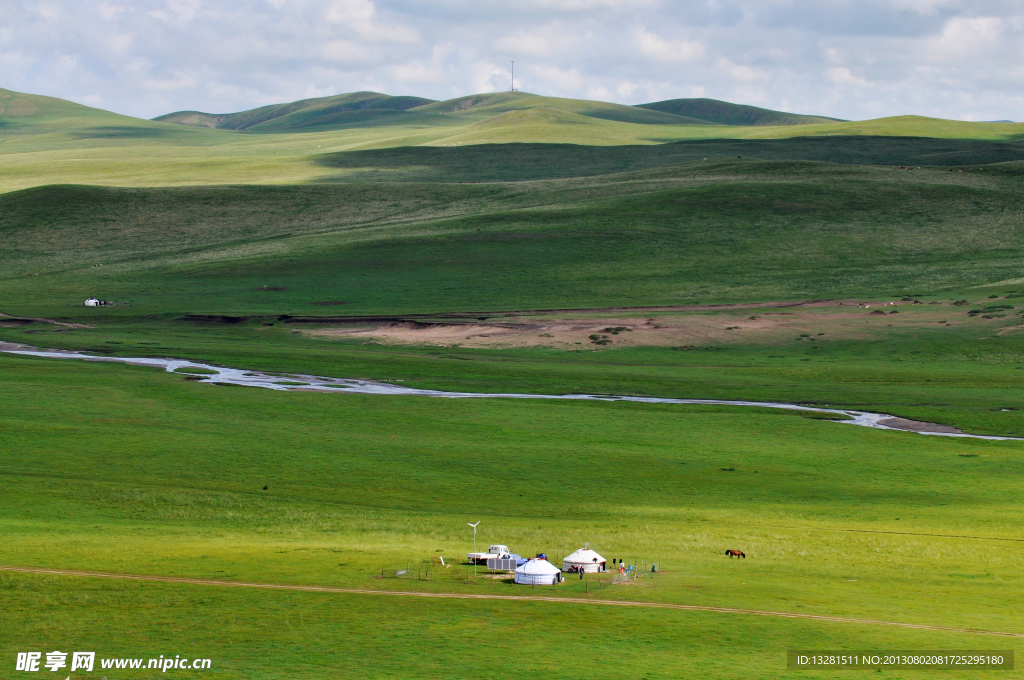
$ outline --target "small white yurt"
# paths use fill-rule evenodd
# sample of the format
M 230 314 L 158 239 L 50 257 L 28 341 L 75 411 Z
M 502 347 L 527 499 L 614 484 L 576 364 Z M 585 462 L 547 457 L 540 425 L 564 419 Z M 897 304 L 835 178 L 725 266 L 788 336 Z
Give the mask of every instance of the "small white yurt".
M 606 570 L 606 559 L 588 547 L 585 547 L 577 550 L 564 558 L 563 563 L 563 570 L 568 571 L 577 571 L 581 568 L 586 573 L 601 572 Z
M 93 307 L 100 306 L 100 302 L 97 298 L 91 297 L 84 301 L 84 306 Z
M 552 585 L 561 581 L 561 575 L 559 569 L 546 560 L 542 559 L 530 559 L 515 570 L 515 575 L 514 579 L 515 583 L 531 585 Z

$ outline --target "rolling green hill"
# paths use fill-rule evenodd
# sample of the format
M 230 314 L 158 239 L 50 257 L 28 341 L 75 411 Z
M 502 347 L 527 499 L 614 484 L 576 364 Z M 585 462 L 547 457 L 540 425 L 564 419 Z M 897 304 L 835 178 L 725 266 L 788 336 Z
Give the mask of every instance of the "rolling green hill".
M 0 116 L 0 192 L 54 184 L 86 184 L 110 186 L 167 186 L 350 181 L 370 171 L 333 162 L 338 153 L 373 149 L 508 144 L 568 144 L 589 148 L 578 155 L 596 168 L 624 170 L 725 154 L 784 160 L 822 160 L 842 163 L 941 164 L 948 165 L 1014 160 L 1021 157 L 1014 147 L 1024 136 L 1024 124 L 962 122 L 911 116 L 852 122 L 833 122 L 793 125 L 726 125 L 639 107 L 511 93 L 477 95 L 440 102 L 367 93 L 358 93 L 221 115 L 184 112 L 149 121 L 98 110 L 57 99 L 4 91 Z M 563 161 L 576 162 L 556 151 L 557 173 L 514 163 L 504 177 L 567 177 Z M 693 146 L 655 150 L 647 161 L 638 149 L 598 151 L 610 147 L 658 147 L 685 140 Z M 932 138 L 922 142 L 866 140 L 885 137 Z M 386 163 L 379 170 L 379 178 L 397 170 Z M 582 165 L 573 173 L 595 174 Z M 807 142 L 808 138 L 829 139 L 833 142 Z
M 133 119 L 57 100 L 7 94 L 4 119 L 57 132 L 0 138 L 46 140 L 35 153 L 7 153 L 0 180 L 37 188 L 0 196 L 0 245 L 6 254 L 0 287 L 19 313 L 58 314 L 89 294 L 137 301 L 137 312 L 312 313 L 326 290 L 347 299 L 346 314 L 376 314 L 400 311 L 674 304 L 695 299 L 738 300 L 870 294 L 892 288 L 976 285 L 1018 277 L 1020 222 L 1019 178 L 1024 149 L 1016 125 L 968 123 L 912 117 L 859 122 L 788 126 L 654 125 L 669 113 L 507 92 L 398 109 L 413 102 L 367 93 L 292 109 L 268 107 L 229 122 L 247 130 L 336 126 L 340 116 L 370 117 L 346 129 L 261 135 Z M 384 135 L 371 123 L 376 115 L 419 117 L 432 125 L 390 125 Z M 266 282 L 281 281 L 282 295 L 262 294 Z M 681 130 L 700 137 L 677 141 L 670 133 Z
M 649 125 L 717 125 L 752 126 L 797 125 L 840 122 L 831 118 L 784 113 L 708 99 L 680 99 L 635 106 L 627 106 L 597 101 L 547 97 L 521 92 L 506 92 L 471 95 L 440 102 L 405 96 L 396 97 L 369 92 L 360 92 L 263 107 L 234 114 L 210 114 L 193 111 L 176 112 L 158 117 L 154 121 L 223 129 L 275 132 L 341 127 L 370 121 L 397 124 L 425 121 L 434 124 L 426 118 L 439 114 L 457 116 L 468 122 L 478 122 L 515 111 L 552 110 L 608 121 Z M 411 114 L 404 116 L 388 115 L 400 112 Z
M 285 132 L 333 129 L 362 124 L 385 125 L 416 124 L 420 125 L 469 124 L 515 111 L 552 110 L 610 121 L 651 125 L 706 125 L 706 121 L 673 114 L 602 102 L 545 97 L 518 92 L 473 95 L 440 102 L 409 96 L 391 96 L 368 92 L 354 93 L 269 106 L 232 114 L 210 114 L 193 111 L 176 112 L 158 117 L 154 121 L 204 127 L 261 132 Z M 456 115 L 457 122 L 438 121 L 439 115 Z
M 1019 278 L 1024 239 L 1019 216 L 1021 164 L 990 165 L 974 172 L 857 167 L 802 161 L 769 161 L 731 158 L 654 167 L 624 173 L 516 183 L 380 182 L 325 183 L 310 185 L 117 189 L 82 187 L 44 187 L 0 196 L 0 245 L 9 263 L 0 274 L 6 311 L 37 316 L 77 314 L 81 300 L 90 295 L 135 302 L 110 313 L 128 315 L 191 312 L 217 314 L 321 314 L 320 301 L 344 300 L 344 315 L 455 311 L 685 304 L 694 301 L 766 300 L 879 295 L 910 287 L 923 291 L 981 285 Z M 536 156 L 525 152 L 518 160 L 527 167 Z M 421 162 L 445 165 L 443 155 Z
M 712 99 L 698 98 L 696 99 L 676 99 L 638 105 L 639 108 L 697 119 L 718 125 L 751 126 L 801 125 L 821 123 L 842 122 L 838 119 L 828 117 L 804 115 L 775 111 L 747 105 L 740 105 Z
M 521 92 L 498 93 L 473 95 L 424 105 L 414 110 L 418 113 L 455 115 L 475 121 L 479 121 L 512 112 L 524 112 L 536 110 L 555 111 L 608 121 L 649 125 L 707 125 L 705 121 L 675 114 L 652 111 L 641 111 L 634 107 L 597 101 L 547 97 Z
M 433 100 L 407 96 L 392 96 L 371 92 L 357 92 L 349 94 L 301 100 L 284 104 L 272 105 L 230 114 L 211 114 L 193 111 L 176 112 L 156 117 L 153 121 L 222 129 L 273 132 L 319 129 L 336 125 L 342 126 L 382 117 L 427 104 Z
M 158 134 L 165 126 L 56 98 L 22 93 L 0 89 L 0 153 L 9 142 L 32 136 L 50 142 L 56 137 L 66 140 L 96 137 L 109 137 L 134 133 L 141 136 Z M 167 128 L 169 132 L 174 133 L 174 128 Z

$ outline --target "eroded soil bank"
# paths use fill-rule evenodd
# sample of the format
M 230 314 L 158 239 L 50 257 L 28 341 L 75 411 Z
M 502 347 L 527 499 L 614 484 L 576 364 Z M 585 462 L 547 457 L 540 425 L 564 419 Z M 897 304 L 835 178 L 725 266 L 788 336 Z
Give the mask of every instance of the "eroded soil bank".
M 814 300 L 786 303 L 690 306 L 674 308 L 527 311 L 462 318 L 331 319 L 292 319 L 284 322 L 311 337 L 322 339 L 364 339 L 378 343 L 480 348 L 550 347 L 566 349 L 594 349 L 610 346 L 654 346 L 686 348 L 691 346 L 733 344 L 775 344 L 786 342 L 818 343 L 844 339 L 864 340 L 892 332 L 928 328 L 953 328 L 968 324 L 996 335 L 1023 332 L 1018 309 L 1011 305 L 997 314 L 971 313 L 974 307 L 952 299 L 941 301 L 848 301 Z

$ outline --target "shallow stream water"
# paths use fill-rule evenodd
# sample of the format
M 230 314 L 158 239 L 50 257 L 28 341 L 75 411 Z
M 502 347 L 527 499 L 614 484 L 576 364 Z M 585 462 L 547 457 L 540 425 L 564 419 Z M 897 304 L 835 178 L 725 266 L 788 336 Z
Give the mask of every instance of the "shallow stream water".
M 696 404 L 759 407 L 835 414 L 843 419 L 834 422 L 888 430 L 911 431 L 928 435 L 1004 441 L 1021 438 L 969 434 L 956 431 L 951 432 L 929 431 L 886 425 L 885 421 L 909 423 L 890 415 L 862 411 L 817 407 L 781 402 L 767 402 L 736 400 L 690 399 L 583 394 L 545 395 L 541 394 L 452 392 L 405 387 L 392 383 L 299 374 L 271 373 L 215 366 L 183 359 L 114 357 L 94 356 L 65 350 L 43 350 L 24 345 L 0 342 L 0 351 L 13 354 L 58 359 L 74 359 L 157 367 L 179 374 L 191 375 L 192 379 L 205 383 L 235 385 L 287 391 L 341 392 L 363 394 L 425 396 L 443 398 L 492 398 L 615 401 L 667 404 Z

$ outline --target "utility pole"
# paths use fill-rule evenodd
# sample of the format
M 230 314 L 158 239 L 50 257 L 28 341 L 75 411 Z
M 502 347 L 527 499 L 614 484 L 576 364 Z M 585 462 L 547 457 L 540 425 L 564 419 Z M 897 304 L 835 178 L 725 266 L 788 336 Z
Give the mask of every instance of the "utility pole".
M 514 83 L 514 60 L 512 60 L 511 63 L 511 85 L 510 90 L 511 92 L 515 92 Z
M 479 525 L 480 521 L 476 523 L 466 523 L 473 528 L 474 542 L 474 553 L 478 552 L 477 551 L 476 537 L 477 533 L 477 526 Z M 474 556 L 474 579 L 477 575 L 477 560 Z

